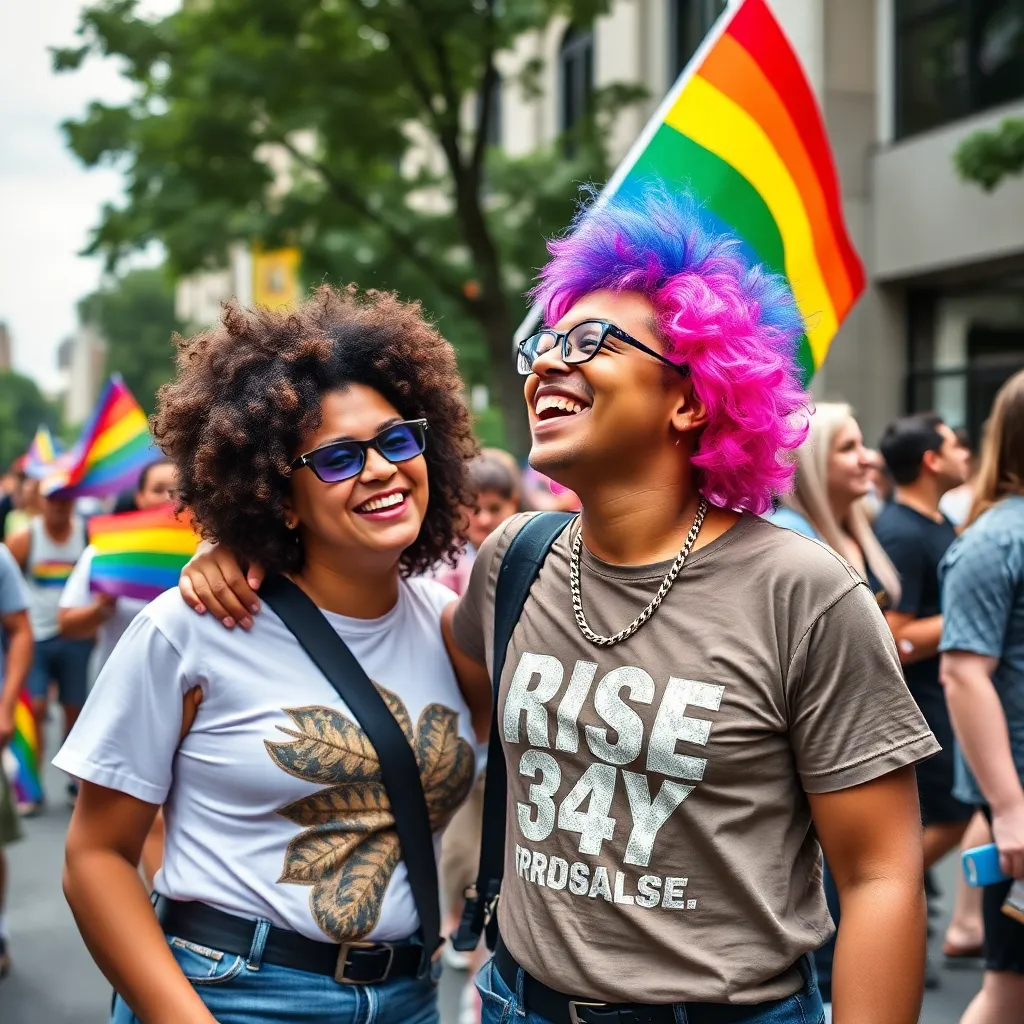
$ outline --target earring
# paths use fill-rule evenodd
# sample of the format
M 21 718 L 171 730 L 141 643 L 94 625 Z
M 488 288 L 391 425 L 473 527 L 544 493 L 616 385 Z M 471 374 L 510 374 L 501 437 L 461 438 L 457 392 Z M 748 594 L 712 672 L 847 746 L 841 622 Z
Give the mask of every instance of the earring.
M 681 440 L 677 438 L 676 443 L 675 441 L 675 446 L 679 446 L 680 441 Z
M 293 518 L 286 519 L 286 528 L 290 530 L 295 530 L 298 524 L 297 519 Z

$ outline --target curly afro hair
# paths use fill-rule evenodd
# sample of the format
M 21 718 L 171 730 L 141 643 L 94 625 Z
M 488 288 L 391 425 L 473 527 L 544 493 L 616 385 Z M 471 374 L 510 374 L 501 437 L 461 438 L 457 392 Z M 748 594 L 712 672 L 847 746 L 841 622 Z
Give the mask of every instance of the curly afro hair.
M 305 563 L 301 543 L 285 524 L 285 502 L 290 492 L 290 465 L 302 438 L 320 425 L 322 395 L 357 383 L 377 390 L 407 419 L 426 418 L 431 425 L 426 455 L 430 486 L 428 508 L 417 540 L 401 555 L 400 570 L 412 576 L 443 560 L 451 561 L 459 546 L 460 506 L 470 501 L 466 462 L 477 452 L 453 348 L 423 319 L 419 304 L 402 302 L 396 294 L 321 286 L 297 311 L 247 310 L 234 301 L 226 304 L 220 324 L 189 339 L 178 338 L 178 376 L 160 389 L 153 427 L 158 443 L 179 468 L 178 503 L 190 509 L 203 535 L 228 547 L 246 563 L 257 562 L 269 571 L 295 572 Z

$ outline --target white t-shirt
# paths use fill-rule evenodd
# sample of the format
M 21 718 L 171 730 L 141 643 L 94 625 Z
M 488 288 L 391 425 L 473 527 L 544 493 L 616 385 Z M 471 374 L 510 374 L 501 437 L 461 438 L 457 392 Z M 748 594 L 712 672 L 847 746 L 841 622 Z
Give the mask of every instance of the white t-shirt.
M 112 614 L 98 629 L 94 654 L 96 667 L 104 665 L 123 634 L 134 619 L 146 607 L 147 602 L 137 598 L 121 597 L 117 601 Z M 95 548 L 89 545 L 77 563 L 66 583 L 59 604 L 60 608 L 77 608 L 90 606 L 95 599 L 90 589 L 91 566 Z
M 173 590 L 160 596 L 138 615 L 113 652 L 55 764 L 75 776 L 166 807 L 165 862 L 155 881 L 156 891 L 176 900 L 198 900 L 242 918 L 262 918 L 316 940 L 402 940 L 420 927 L 374 751 L 331 686 L 268 606 L 256 617 L 252 632 L 228 631 L 209 615 L 196 616 Z M 395 608 L 377 620 L 361 620 L 325 613 L 370 677 L 380 686 L 415 747 L 439 853 L 443 827 L 474 785 L 475 745 L 471 722 L 440 634 L 440 614 L 455 595 L 432 580 L 403 580 Z M 193 727 L 179 746 L 183 696 L 198 684 L 204 693 Z

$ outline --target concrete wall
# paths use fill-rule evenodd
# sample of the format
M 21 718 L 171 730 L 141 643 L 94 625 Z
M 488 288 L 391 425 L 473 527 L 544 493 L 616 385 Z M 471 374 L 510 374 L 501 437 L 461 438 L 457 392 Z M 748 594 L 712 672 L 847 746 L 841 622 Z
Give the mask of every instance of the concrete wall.
M 889 145 L 874 156 L 872 167 L 874 238 L 872 267 L 879 280 L 895 280 L 1024 252 L 1024 179 L 1007 180 L 991 195 L 958 179 L 951 160 L 959 142 L 978 129 L 994 126 L 1007 116 L 1024 116 L 1024 101 Z
M 823 0 L 824 99 L 823 107 L 841 187 L 844 212 L 851 238 L 866 267 L 870 281 L 873 229 L 870 163 L 876 137 L 877 76 L 876 59 L 876 0 Z M 902 293 L 870 284 L 834 338 L 826 364 L 814 382 L 813 390 L 820 399 L 849 401 L 854 407 L 869 445 L 875 443 L 888 422 L 902 410 L 904 377 L 906 372 Z
M 65 395 L 64 416 L 69 423 L 80 424 L 88 417 L 96 401 L 104 378 L 106 343 L 91 324 L 81 324 L 76 330 L 71 349 L 71 357 L 67 381 L 67 390 Z

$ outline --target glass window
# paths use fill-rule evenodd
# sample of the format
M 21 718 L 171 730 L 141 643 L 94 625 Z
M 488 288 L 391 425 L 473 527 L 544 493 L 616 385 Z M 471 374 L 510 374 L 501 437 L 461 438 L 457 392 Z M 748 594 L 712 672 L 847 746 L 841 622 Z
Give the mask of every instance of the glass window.
M 593 60 L 594 46 L 592 30 L 569 26 L 563 38 L 560 51 L 560 130 L 566 132 L 573 128 L 587 113 L 593 88 Z
M 1018 0 L 990 0 L 976 3 L 975 29 L 977 44 L 972 53 L 972 77 L 976 86 L 977 107 L 981 109 L 999 104 L 1024 96 L 1024 2 Z
M 1024 96 L 1024 0 L 897 0 L 897 132 L 902 137 L 931 128 Z
M 670 37 L 671 41 L 670 70 L 673 81 L 685 67 L 718 17 L 726 8 L 728 0 L 670 0 Z
M 942 291 L 911 292 L 908 296 L 909 356 L 907 404 L 908 412 L 935 411 L 952 427 L 966 427 L 973 438 L 978 439 L 998 388 L 1013 374 L 1024 367 L 1024 274 L 989 281 L 986 285 Z

